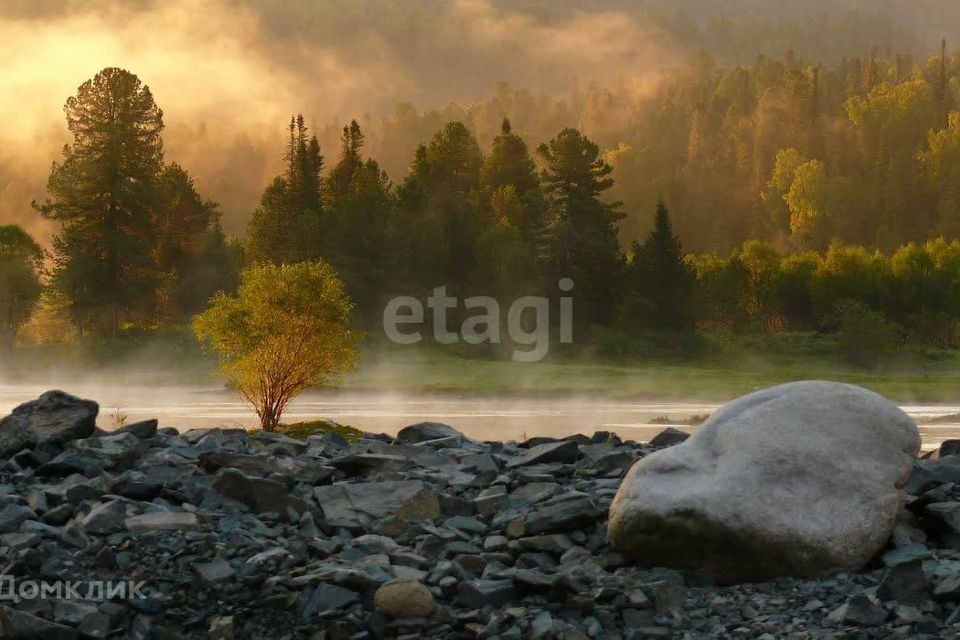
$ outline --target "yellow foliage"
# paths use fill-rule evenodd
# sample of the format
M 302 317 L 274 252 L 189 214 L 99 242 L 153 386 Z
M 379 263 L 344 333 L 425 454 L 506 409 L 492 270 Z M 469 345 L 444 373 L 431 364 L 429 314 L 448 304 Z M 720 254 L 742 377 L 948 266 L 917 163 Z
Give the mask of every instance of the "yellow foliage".
M 270 431 L 275 429 L 288 402 L 308 387 L 323 385 L 333 376 L 352 369 L 357 361 L 355 347 L 360 337 L 348 326 L 352 306 L 332 268 L 322 261 L 281 265 L 259 265 L 242 272 L 238 295 L 217 294 L 209 309 L 194 318 L 194 327 L 197 337 L 220 355 L 222 376 L 257 412 L 264 430 Z

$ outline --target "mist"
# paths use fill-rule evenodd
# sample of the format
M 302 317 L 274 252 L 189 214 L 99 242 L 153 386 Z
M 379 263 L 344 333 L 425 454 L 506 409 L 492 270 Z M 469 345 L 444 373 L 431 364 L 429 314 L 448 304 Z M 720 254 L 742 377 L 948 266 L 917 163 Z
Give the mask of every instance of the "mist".
M 287 9 L 271 3 L 179 0 L 135 6 L 120 2 L 17 4 L 0 11 L 0 54 L 5 62 L 0 84 L 0 119 L 18 124 L 0 129 L 0 221 L 22 224 L 46 242 L 54 228 L 37 220 L 28 203 L 42 196 L 47 171 L 67 138 L 61 107 L 78 85 L 106 66 L 121 66 L 139 75 L 164 111 L 166 156 L 192 171 L 202 192 L 222 204 L 228 233 L 241 233 L 264 185 L 278 169 L 288 115 L 302 111 L 318 134 L 327 125 L 326 154 L 335 153 L 339 122 L 383 116 L 400 101 L 426 107 L 481 98 L 499 80 L 558 93 L 575 77 L 606 84 L 629 68 L 635 77 L 662 63 L 673 49 L 669 39 L 655 28 L 616 10 L 577 14 L 546 25 L 531 15 L 496 8 L 485 0 L 460 0 L 440 5 L 430 21 L 409 32 L 379 33 L 380 20 L 361 26 L 347 8 L 330 3 L 316 7 L 305 21 L 306 6 Z M 329 13 L 347 28 L 348 33 L 319 24 Z M 403 9 L 413 26 L 426 7 Z
M 788 48 L 827 59 L 865 51 L 871 45 L 924 52 L 930 32 L 960 23 L 960 12 L 949 3 L 930 0 L 923 12 L 907 2 L 849 2 L 837 9 L 832 2 L 726 2 L 722 10 L 701 0 L 680 3 L 603 1 L 584 9 L 567 3 L 497 2 L 490 0 L 439 0 L 394 4 L 380 1 L 287 3 L 273 0 L 174 0 L 167 2 L 127 3 L 107 0 L 86 3 L 58 0 L 42 2 L 6 2 L 0 9 L 0 54 L 5 64 L 0 80 L 0 119 L 9 125 L 0 127 L 0 222 L 20 224 L 46 244 L 56 229 L 30 209 L 31 200 L 43 198 L 48 167 L 68 140 L 61 107 L 78 86 L 106 66 L 121 66 L 139 75 L 165 113 L 165 154 L 195 175 L 200 192 L 220 203 L 227 233 L 241 235 L 265 185 L 278 170 L 289 114 L 303 112 L 329 158 L 336 156 L 340 126 L 356 117 L 368 133 L 368 154 L 380 160 L 395 183 L 401 180 L 418 141 L 414 135 L 397 143 L 384 129 L 417 120 L 427 137 L 444 117 L 468 117 L 470 105 L 492 98 L 498 82 L 522 89 L 538 99 L 537 113 L 569 97 L 572 88 L 592 85 L 626 87 L 642 98 L 662 72 L 704 46 L 723 61 L 749 62 L 759 53 L 779 55 Z M 768 40 L 733 46 L 737 38 L 726 18 L 731 16 L 770 21 Z M 561 103 L 550 126 L 577 126 L 576 118 Z M 867 10 L 855 29 L 844 28 L 845 11 Z M 492 99 L 490 121 L 495 121 L 513 106 Z M 497 133 L 493 126 L 476 132 L 484 145 Z M 822 33 L 822 42 L 811 41 L 810 33 Z M 894 27 L 893 17 L 912 28 Z M 828 37 L 841 29 L 845 38 Z

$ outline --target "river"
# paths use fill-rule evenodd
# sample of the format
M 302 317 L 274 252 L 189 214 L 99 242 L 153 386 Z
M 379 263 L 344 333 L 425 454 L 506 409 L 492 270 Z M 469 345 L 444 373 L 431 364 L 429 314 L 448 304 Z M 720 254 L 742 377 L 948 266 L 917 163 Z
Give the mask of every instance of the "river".
M 559 436 L 603 430 L 614 431 L 626 439 L 648 440 L 665 426 L 660 419 L 669 418 L 672 424 L 686 431 L 695 431 L 696 427 L 685 423 L 690 417 L 712 413 L 719 405 L 693 402 L 660 402 L 617 400 L 594 397 L 563 397 L 415 396 L 391 393 L 314 391 L 303 394 L 290 406 L 283 417 L 287 423 L 324 417 L 368 431 L 395 434 L 400 427 L 416 422 L 430 420 L 451 424 L 473 438 L 491 440 L 519 439 L 535 436 Z M 65 388 L 72 394 L 97 400 L 101 406 L 99 427 L 109 430 L 121 424 L 149 418 L 158 418 L 162 426 L 185 428 L 224 426 L 249 428 L 256 426 L 256 416 L 232 392 L 219 388 L 174 386 L 100 385 L 91 381 Z M 925 449 L 935 448 L 943 439 L 960 438 L 960 421 L 924 424 L 931 419 L 960 413 L 960 405 L 910 404 L 901 407 L 919 423 Z M 41 394 L 47 388 L 30 384 L 0 384 L 0 415 L 7 415 L 12 408 Z

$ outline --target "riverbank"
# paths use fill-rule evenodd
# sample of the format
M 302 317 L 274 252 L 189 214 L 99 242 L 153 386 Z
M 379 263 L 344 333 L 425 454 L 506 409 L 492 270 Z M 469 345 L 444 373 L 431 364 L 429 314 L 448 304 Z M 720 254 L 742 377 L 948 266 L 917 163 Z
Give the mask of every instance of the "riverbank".
M 865 386 L 901 404 L 960 404 L 960 353 L 949 351 L 905 351 L 868 370 L 852 367 L 822 349 L 818 342 L 714 338 L 714 348 L 696 355 L 635 359 L 615 359 L 583 355 L 557 354 L 539 363 L 521 363 L 484 356 L 482 351 L 424 346 L 367 345 L 361 349 L 358 368 L 330 385 L 341 392 L 392 393 L 414 396 L 556 398 L 579 396 L 636 402 L 669 402 L 718 403 L 768 385 L 802 379 L 829 379 Z M 85 345 L 58 345 L 20 348 L 0 364 L 0 382 L 41 384 L 47 388 L 97 384 L 107 390 L 113 385 L 206 388 L 220 388 L 215 359 L 201 351 L 191 335 L 174 334 Z
M 224 429 L 177 432 L 147 421 L 110 436 L 93 430 L 96 412 L 89 404 L 58 398 L 56 422 L 40 408 L 29 413 L 43 439 L 31 451 L 5 438 L 0 459 L 0 536 L 10 586 L 21 599 L 0 606 L 0 629 L 11 637 L 104 638 L 115 632 L 125 637 L 294 639 L 324 637 L 586 639 L 758 637 L 935 637 L 960 632 L 960 552 L 945 522 L 928 518 L 960 503 L 947 477 L 958 468 L 946 458 L 910 479 L 910 522 L 867 569 L 814 579 L 782 579 L 767 583 L 717 586 L 709 575 L 693 571 L 638 567 L 611 547 L 606 536 L 607 510 L 626 470 L 645 455 L 683 439 L 675 433 L 648 444 L 605 433 L 523 442 L 476 442 L 443 425 L 417 425 L 392 438 L 370 436 L 353 445 L 333 434 L 302 439 Z M 89 599 L 63 598 L 64 580 Z M 38 599 L 31 585 L 43 587 L 48 599 Z
M 531 437 L 561 438 L 582 432 L 615 431 L 625 438 L 647 441 L 667 425 L 695 432 L 697 423 L 716 409 L 719 403 L 615 400 L 601 395 L 454 393 L 411 394 L 399 392 L 329 390 L 305 392 L 288 407 L 284 419 L 289 423 L 328 419 L 366 431 L 394 435 L 403 425 L 433 420 L 456 424 L 467 436 L 479 440 L 525 440 Z M 213 386 L 137 385 L 88 380 L 71 384 L 64 389 L 78 396 L 98 398 L 101 405 L 98 427 L 110 431 L 139 420 L 158 418 L 161 426 L 183 429 L 219 427 L 253 429 L 259 427 L 255 414 L 234 392 Z M 900 406 L 918 422 L 926 451 L 937 447 L 943 440 L 960 438 L 960 404 L 906 404 Z M 20 404 L 34 399 L 54 384 L 37 383 L 0 386 L 0 416 Z

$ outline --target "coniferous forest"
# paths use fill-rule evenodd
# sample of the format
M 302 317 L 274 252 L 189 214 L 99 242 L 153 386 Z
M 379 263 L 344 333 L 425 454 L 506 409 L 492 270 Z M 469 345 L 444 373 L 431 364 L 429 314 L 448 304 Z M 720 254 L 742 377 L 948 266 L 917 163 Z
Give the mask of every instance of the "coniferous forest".
M 321 259 L 334 267 L 353 305 L 353 324 L 376 344 L 386 303 L 397 295 L 425 298 L 438 286 L 461 298 L 485 294 L 504 301 L 527 295 L 556 296 L 559 279 L 573 279 L 578 350 L 619 357 L 695 351 L 709 333 L 825 336 L 854 363 L 869 364 L 892 344 L 947 349 L 960 345 L 960 50 L 955 40 L 909 44 L 910 53 L 875 46 L 853 51 L 758 53 L 749 61 L 731 62 L 730 41 L 754 42 L 758 51 L 769 49 L 741 22 L 724 38 L 716 20 L 698 36 L 719 53 L 702 48 L 665 66 L 641 88 L 627 83 L 570 83 L 566 95 L 497 84 L 488 98 L 427 111 L 401 103 L 377 121 L 367 113 L 321 125 L 291 103 L 289 122 L 276 122 L 267 145 L 246 151 L 275 158 L 259 195 L 223 209 L 181 161 L 163 145 L 170 120 L 137 70 L 108 67 L 83 82 L 64 106 L 68 142 L 49 168 L 44 191 L 31 194 L 33 217 L 46 220 L 49 237 L 32 238 L 16 225 L 3 226 L 0 248 L 5 343 L 145 334 L 186 326 L 216 292 L 236 290 L 242 269 L 258 264 L 288 264 Z M 212 191 L 249 193 L 251 184 L 238 176 Z

